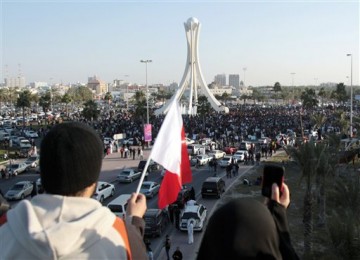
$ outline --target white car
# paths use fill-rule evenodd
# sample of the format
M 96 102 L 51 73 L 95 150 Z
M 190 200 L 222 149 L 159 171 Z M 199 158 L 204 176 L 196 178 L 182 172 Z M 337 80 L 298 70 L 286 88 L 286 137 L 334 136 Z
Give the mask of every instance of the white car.
M 22 182 L 18 182 L 5 194 L 5 198 L 9 200 L 16 200 L 23 199 L 27 196 L 30 195 L 33 189 L 33 184 L 29 181 L 20 181 Z
M 198 155 L 193 158 L 192 157 L 192 162 L 196 164 L 198 159 L 199 161 L 199 165 L 205 165 L 213 159 L 213 158 L 206 154 L 202 154 L 204 155 Z
M 25 131 L 25 136 L 28 138 L 38 138 L 38 134 L 34 131 L 30 130 L 29 131 Z
M 201 204 L 194 204 L 196 205 L 186 206 L 184 209 L 181 214 L 180 219 L 179 227 L 181 231 L 187 231 L 187 229 L 189 221 L 193 221 L 194 225 L 193 230 L 196 231 L 202 231 L 204 226 L 205 221 L 207 216 L 207 210 L 205 206 Z
M 238 162 L 243 162 L 245 158 L 245 155 L 249 154 L 246 152 L 248 151 L 242 150 L 238 150 L 238 152 L 237 150 L 233 156 L 234 159 Z
M 226 154 L 224 151 L 218 150 L 214 150 L 212 151 L 211 151 L 207 154 L 211 157 L 217 159 L 223 158 Z
M 16 164 L 12 164 L 7 166 L 8 172 L 11 175 L 17 175 L 23 172 L 28 170 L 28 165 L 25 163 L 14 163 Z
M 35 168 L 39 165 L 39 155 L 34 155 L 36 156 L 32 156 L 28 158 L 25 162 L 25 165 L 26 163 L 28 167 Z
M 159 191 L 160 188 L 160 184 L 157 183 L 152 181 L 144 181 L 140 189 L 140 193 L 144 194 L 145 196 L 149 198 L 153 198 Z
M 114 196 L 115 192 L 115 187 L 114 185 L 107 182 L 99 181 L 98 181 L 95 193 L 94 194 L 92 197 L 102 203 L 105 199 L 111 196 Z
M 229 166 L 232 162 L 234 163 L 238 163 L 235 161 L 237 160 L 232 157 L 234 156 L 227 156 L 223 157 L 220 161 L 219 159 L 218 165 L 221 167 L 225 167 Z

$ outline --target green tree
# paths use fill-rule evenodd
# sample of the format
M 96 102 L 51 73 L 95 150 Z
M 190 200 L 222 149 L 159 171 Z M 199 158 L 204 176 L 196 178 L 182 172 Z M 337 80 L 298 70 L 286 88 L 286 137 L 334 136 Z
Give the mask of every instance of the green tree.
M 92 100 L 89 100 L 84 103 L 84 108 L 82 112 L 83 117 L 88 120 L 96 120 L 100 114 L 100 110 L 99 110 L 96 102 Z
M 76 87 L 70 88 L 67 93 L 68 93 L 73 101 L 79 104 L 93 99 L 93 94 L 91 90 L 87 87 L 83 86 L 78 86 Z
M 111 93 L 112 92 L 107 92 L 104 97 L 104 101 L 105 99 L 109 105 L 113 99 L 113 97 Z
M 281 90 L 281 86 L 279 82 L 276 82 L 274 85 L 274 92 L 281 92 L 282 88 Z
M 147 115 L 147 105 L 145 93 L 141 91 L 137 91 L 134 96 L 133 95 L 132 101 L 134 105 L 134 110 L 133 114 L 135 118 L 142 121 L 144 123 Z M 150 114 L 150 111 L 149 112 Z
M 206 97 L 202 95 L 203 96 L 199 96 L 198 99 L 197 112 L 200 116 L 204 116 L 208 114 L 209 114 L 212 109 L 211 105 Z
M 338 84 L 337 84 L 336 88 L 337 89 L 332 92 L 331 97 L 332 98 L 336 99 L 339 103 L 344 103 L 348 98 L 345 87 L 344 83 L 340 83 Z
M 228 101 L 230 97 L 230 95 L 226 92 L 225 92 L 221 95 L 221 99 L 225 102 L 224 103 L 226 106 L 226 101 Z
M 291 157 L 297 162 L 300 167 L 301 171 L 301 180 L 305 180 L 305 192 L 303 210 L 304 237 L 304 251 L 306 257 L 311 255 L 313 246 L 312 235 L 313 237 L 313 210 L 314 196 L 312 192 L 313 184 L 313 180 L 315 177 L 319 162 L 316 157 L 315 147 L 315 143 L 311 142 L 306 143 L 302 144 L 297 149 L 293 147 L 287 147 L 286 150 Z
M 251 98 L 253 99 L 255 105 L 256 100 L 258 101 L 262 101 L 264 98 L 263 94 L 257 89 L 255 87 L 252 92 L 252 94 Z
M 317 128 L 317 129 L 322 127 L 325 123 L 327 119 L 327 117 L 323 114 L 314 114 L 313 116 L 312 114 L 311 120 L 313 123 L 315 128 Z
M 23 121 L 23 128 L 25 128 L 25 109 L 31 107 L 31 94 L 29 90 L 26 90 L 20 93 L 18 99 L 17 97 L 16 107 L 20 108 L 22 109 Z
M 65 103 L 66 113 L 68 116 L 68 104 L 71 103 L 72 100 L 70 95 L 67 93 L 66 93 L 62 96 L 61 101 L 63 103 Z
M 315 92 L 313 89 L 305 88 L 305 89 L 301 94 L 301 95 L 300 99 L 302 100 L 302 104 L 304 108 L 310 109 L 315 107 L 317 106 L 319 101 L 317 100 L 315 96 Z
M 240 97 L 240 99 L 244 101 L 244 105 L 246 102 L 246 100 L 250 97 L 248 95 L 244 94 L 243 93 Z
M 333 210 L 329 214 L 329 220 L 327 225 L 329 237 L 332 244 L 332 253 L 339 259 L 360 259 L 360 181 L 359 174 L 354 175 L 347 171 L 346 177 L 339 178 L 335 183 L 329 193 L 329 202 L 333 205 Z
M 50 91 L 48 91 L 41 95 L 41 96 L 39 100 L 39 104 L 42 108 L 44 113 L 45 113 L 50 109 L 51 103 L 51 95 Z

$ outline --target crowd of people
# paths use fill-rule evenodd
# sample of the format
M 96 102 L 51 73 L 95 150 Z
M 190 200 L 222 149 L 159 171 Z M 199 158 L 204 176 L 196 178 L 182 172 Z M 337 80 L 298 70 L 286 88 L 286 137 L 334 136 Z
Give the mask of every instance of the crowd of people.
M 105 148 L 103 138 L 123 133 L 138 140 L 139 149 L 132 149 L 132 153 L 125 153 L 126 146 L 116 147 L 123 150 L 123 157 L 141 156 L 145 144 L 142 139 L 143 125 L 141 121 L 133 119 L 129 114 L 121 113 L 112 117 L 104 116 L 94 121 L 87 121 L 81 117 L 75 122 L 50 125 L 39 130 L 43 138 L 40 151 L 40 162 L 42 185 L 45 193 L 36 195 L 30 200 L 21 201 L 18 205 L 1 216 L 0 237 L 7 237 L 7 243 L 3 244 L 0 254 L 0 259 L 29 258 L 91 258 L 148 259 L 149 246 L 143 242 L 144 222 L 142 218 L 146 210 L 146 197 L 141 194 L 131 194 L 125 220 L 117 218 L 110 210 L 91 198 L 99 176 Z M 248 199 L 234 199 L 217 209 L 210 219 L 200 246 L 198 259 L 235 259 L 239 258 L 258 259 L 299 259 L 291 244 L 286 215 L 286 209 L 290 202 L 289 190 L 285 184 L 285 190 L 280 197 L 278 186 L 273 185 L 272 195 L 267 205 Z M 310 116 L 305 112 L 295 108 L 282 107 L 266 108 L 250 106 L 232 110 L 229 114 L 208 114 L 206 119 L 199 116 L 184 116 L 184 125 L 189 138 L 196 139 L 208 136 L 224 147 L 245 139 L 250 135 L 262 135 L 272 138 L 288 129 L 298 132 L 302 124 L 306 128 L 311 128 Z M 163 116 L 151 118 L 154 139 L 163 121 Z M 170 239 L 167 235 L 165 244 L 166 256 L 170 259 Z M 172 259 L 182 259 L 182 251 L 178 248 L 172 255 Z M 229 168 L 230 173 L 236 175 L 237 168 Z M 324 110 L 327 116 L 332 117 L 331 110 Z M 189 235 L 189 244 L 193 244 L 193 238 Z M 62 239 L 68 234 L 72 234 L 67 240 Z

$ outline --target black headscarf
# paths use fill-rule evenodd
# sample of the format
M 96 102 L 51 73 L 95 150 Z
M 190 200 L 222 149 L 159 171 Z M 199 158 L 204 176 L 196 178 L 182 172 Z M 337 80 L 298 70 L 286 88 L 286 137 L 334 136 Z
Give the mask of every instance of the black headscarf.
M 207 259 L 205 260 L 218 259 L 282 259 L 279 247 L 279 237 L 274 220 L 270 212 L 265 205 L 254 199 L 243 198 L 233 200 L 229 202 L 217 209 L 210 219 L 199 250 L 197 260 Z

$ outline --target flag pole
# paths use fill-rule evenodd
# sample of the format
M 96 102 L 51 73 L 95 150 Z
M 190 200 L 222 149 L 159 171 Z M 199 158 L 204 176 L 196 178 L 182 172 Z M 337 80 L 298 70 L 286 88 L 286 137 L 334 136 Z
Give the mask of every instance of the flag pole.
M 138 194 L 140 191 L 140 189 L 143 183 L 145 176 L 146 173 L 151 159 L 151 152 L 150 155 L 148 158 L 142 173 L 141 176 L 138 186 L 136 190 L 136 194 Z

